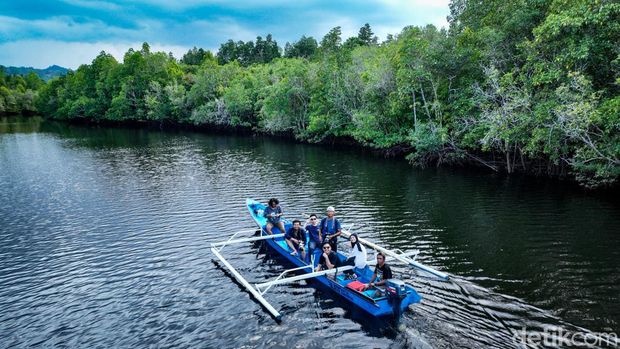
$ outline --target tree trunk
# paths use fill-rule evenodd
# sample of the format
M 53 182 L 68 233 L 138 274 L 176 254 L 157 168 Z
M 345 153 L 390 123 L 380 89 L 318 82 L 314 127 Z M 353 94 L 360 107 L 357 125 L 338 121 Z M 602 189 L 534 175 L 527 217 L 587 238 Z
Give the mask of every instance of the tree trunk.
M 417 119 L 416 106 L 416 102 L 415 89 L 413 92 L 413 107 L 414 125 L 414 132 L 417 131 Z
M 421 95 L 424 103 L 424 107 L 426 111 L 428 119 L 431 120 L 433 120 L 432 119 L 425 96 L 424 91 L 422 86 L 421 88 Z
M 511 163 L 510 150 L 510 146 L 508 142 L 505 142 L 504 150 L 505 154 L 506 160 L 507 173 L 510 174 L 512 173 Z
M 441 111 L 438 106 L 439 101 L 437 93 L 437 88 L 435 84 L 434 83 L 432 78 L 429 78 L 431 85 L 433 93 L 433 98 L 434 98 L 433 102 L 433 106 L 436 122 L 437 120 L 441 128 L 442 126 L 443 128 L 443 123 Z
M 517 149 L 517 144 L 516 142 L 514 147 L 513 154 L 512 165 L 511 167 L 513 172 L 516 167 L 516 161 Z
M 512 173 L 511 164 L 510 156 L 510 152 L 511 151 L 507 150 L 505 152 L 506 159 L 507 173 L 510 174 Z

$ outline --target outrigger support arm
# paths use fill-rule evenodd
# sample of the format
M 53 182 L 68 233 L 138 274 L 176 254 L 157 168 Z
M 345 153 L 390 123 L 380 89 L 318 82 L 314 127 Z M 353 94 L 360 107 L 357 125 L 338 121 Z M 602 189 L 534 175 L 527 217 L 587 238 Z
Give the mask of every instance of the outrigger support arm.
M 391 250 L 389 250 L 367 240 L 358 237 L 359 242 L 360 242 L 397 260 L 405 264 L 410 265 L 421 270 L 436 276 L 444 280 L 449 280 L 449 275 L 417 262 L 412 259 L 407 257 L 407 254 L 399 254 Z M 348 231 L 343 229 L 342 231 L 342 235 L 347 238 L 352 234 Z
M 268 287 L 275 285 L 279 285 L 293 282 L 308 279 L 326 275 L 338 273 L 338 272 L 350 270 L 355 267 L 347 265 L 348 266 L 339 267 L 331 269 L 304 274 L 286 278 L 277 278 L 276 280 L 258 284 L 255 285 L 257 289 Z M 310 269 L 311 267 L 309 264 L 308 266 Z
M 395 249 L 394 251 L 398 253 L 400 257 L 409 257 L 413 256 L 412 260 L 415 260 L 420 251 L 419 250 L 415 250 L 407 252 L 404 252 L 399 249 Z
M 286 235 L 284 234 L 275 234 L 271 235 L 266 235 L 247 238 L 235 239 L 234 240 L 230 239 L 226 241 L 211 243 L 211 247 L 222 246 L 222 247 L 231 244 L 248 242 L 257 241 L 276 238 L 283 237 Z
M 291 272 L 305 269 L 309 269 L 311 270 L 313 269 L 312 265 L 305 265 L 303 266 L 291 269 L 284 270 L 275 280 L 280 280 L 286 274 Z M 263 295 L 275 284 L 271 281 L 268 286 L 263 290 L 257 287 L 258 291 Z
M 251 286 L 233 266 L 228 263 L 215 247 L 212 247 L 211 250 L 214 255 L 222 262 L 233 275 L 237 281 L 245 287 L 247 291 L 251 293 L 255 298 L 258 301 L 275 317 L 277 321 L 280 321 L 282 316 L 270 303 L 265 300 L 258 290 Z

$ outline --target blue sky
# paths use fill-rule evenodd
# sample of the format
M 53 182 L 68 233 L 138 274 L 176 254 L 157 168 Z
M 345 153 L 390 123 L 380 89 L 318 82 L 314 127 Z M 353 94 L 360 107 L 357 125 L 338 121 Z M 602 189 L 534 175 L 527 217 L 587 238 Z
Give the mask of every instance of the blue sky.
M 282 48 L 287 41 L 295 41 L 302 35 L 314 36 L 318 40 L 333 27 L 341 25 L 344 38 L 355 35 L 361 26 L 368 22 L 381 40 L 389 33 L 397 35 L 404 26 L 432 24 L 439 26 L 447 26 L 448 0 L 370 0 L 366 1 L 254 0 L 242 1 L 208 0 L 170 1 L 160 0 L 136 0 L 132 1 L 102 0 L 8 0 L 0 2 L 0 65 L 13 66 L 30 66 L 41 68 L 54 64 L 76 69 L 80 64 L 89 63 L 102 49 L 120 59 L 129 47 L 139 48 L 144 41 L 149 42 L 152 49 L 171 52 L 178 58 L 191 47 L 195 46 L 216 51 L 220 44 L 231 38 L 235 40 L 254 40 L 256 36 L 270 33 Z

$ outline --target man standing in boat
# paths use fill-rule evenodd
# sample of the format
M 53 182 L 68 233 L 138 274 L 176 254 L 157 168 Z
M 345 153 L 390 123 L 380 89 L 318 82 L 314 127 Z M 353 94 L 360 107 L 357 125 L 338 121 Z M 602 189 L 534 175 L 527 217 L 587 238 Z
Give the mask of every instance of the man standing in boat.
M 320 248 L 323 241 L 319 227 L 319 222 L 316 214 L 311 214 L 306 224 L 305 229 L 309 234 L 310 238 L 308 245 L 308 251 L 311 260 L 313 255 L 315 259 L 318 259 L 318 256 L 315 256 L 315 251 Z
M 321 234 L 324 238 L 324 242 L 328 242 L 330 245 L 333 252 L 337 252 L 337 240 L 341 233 L 341 225 L 337 218 L 335 218 L 335 210 L 333 206 L 329 206 L 327 209 L 327 217 L 322 218 L 320 225 L 320 230 Z
M 293 250 L 292 255 L 296 255 L 300 254 L 303 261 L 305 261 L 306 255 L 305 249 L 306 241 L 306 232 L 301 226 L 301 222 L 298 220 L 293 220 L 293 226 L 286 232 L 285 239 L 289 247 Z
M 263 216 L 267 219 L 266 230 L 269 235 L 273 234 L 272 229 L 275 225 L 280 231 L 280 233 L 286 233 L 286 231 L 283 222 L 281 221 L 281 217 L 283 214 L 282 209 L 279 205 L 279 200 L 276 198 L 271 198 L 268 202 L 268 207 L 264 211 Z

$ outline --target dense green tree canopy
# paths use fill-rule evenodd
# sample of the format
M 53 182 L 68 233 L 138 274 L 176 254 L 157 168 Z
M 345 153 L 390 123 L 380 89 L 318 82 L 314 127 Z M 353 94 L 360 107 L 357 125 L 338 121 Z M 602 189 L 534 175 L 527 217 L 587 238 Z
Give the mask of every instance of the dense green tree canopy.
M 264 40 L 261 36 L 256 37 L 256 42 L 251 41 L 245 42 L 241 41 L 235 42 L 233 40 L 229 40 L 225 43 L 221 45 L 217 55 L 218 62 L 221 64 L 225 64 L 234 61 L 238 61 L 241 65 L 246 66 L 253 64 L 257 64 L 268 63 L 281 56 L 281 49 L 273 38 L 271 34 L 268 34 Z
M 310 58 L 314 56 L 318 48 L 318 44 L 316 40 L 312 37 L 302 36 L 298 41 L 291 44 L 287 43 L 284 50 L 284 56 L 287 58 L 296 58 L 294 57 L 303 58 Z
M 178 61 L 169 54 L 151 51 L 146 43 L 139 51 L 129 50 L 121 63 L 103 52 L 89 64 L 44 85 L 32 76 L 8 77 L 0 72 L 0 110 L 18 111 L 17 104 L 34 109 L 32 102 L 38 89 L 37 109 L 46 116 L 61 119 L 144 120 L 251 128 L 262 132 L 290 134 L 299 139 L 313 142 L 345 137 L 371 147 L 405 149 L 413 163 L 419 165 L 472 162 L 496 171 L 572 176 L 588 187 L 604 186 L 616 182 L 620 175 L 620 6 L 616 1 L 556 0 L 479 1 L 453 0 L 450 5 L 449 29 L 439 29 L 433 26 L 409 27 L 379 43 L 369 24 L 364 25 L 356 36 L 343 40 L 341 27 L 334 27 L 318 43 L 314 38 L 303 36 L 296 42 L 286 44 L 283 53 L 271 35 L 248 42 L 229 40 L 222 44 L 215 58 L 204 49 L 192 48 Z
M 35 104 L 39 89 L 43 87 L 45 83 L 36 73 L 30 72 L 24 76 L 20 75 L 6 75 L 4 67 L 0 66 L 0 115 L 7 114 L 31 114 L 36 112 Z
M 187 65 L 201 65 L 206 59 L 213 60 L 214 58 L 213 54 L 209 51 L 203 50 L 205 49 L 199 48 L 194 47 L 184 54 L 180 62 Z

